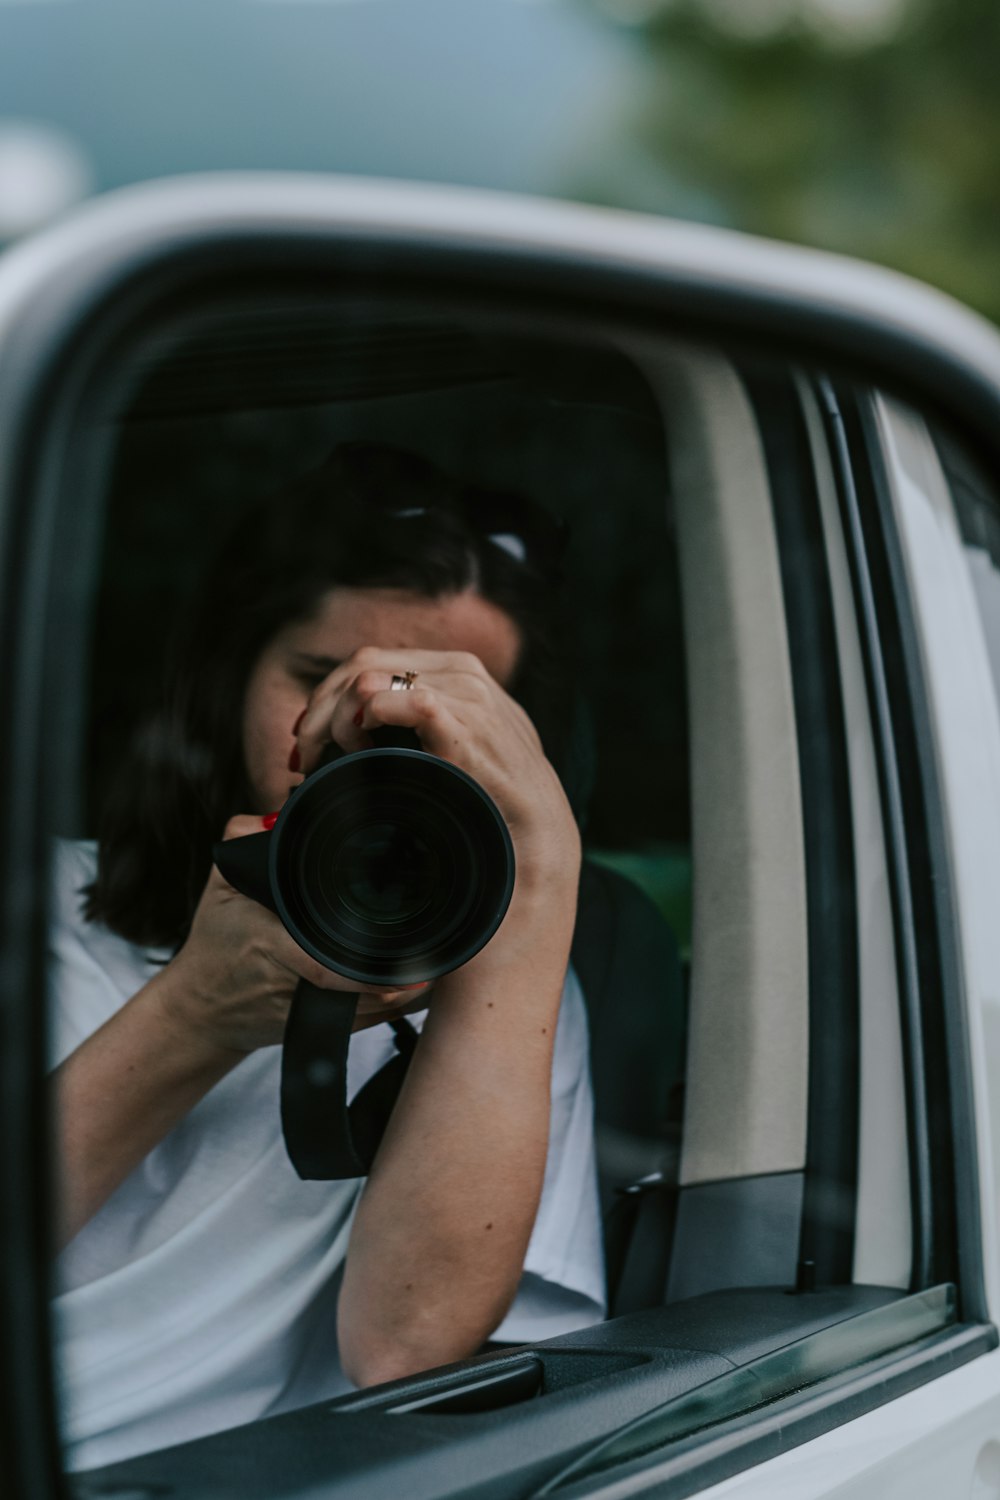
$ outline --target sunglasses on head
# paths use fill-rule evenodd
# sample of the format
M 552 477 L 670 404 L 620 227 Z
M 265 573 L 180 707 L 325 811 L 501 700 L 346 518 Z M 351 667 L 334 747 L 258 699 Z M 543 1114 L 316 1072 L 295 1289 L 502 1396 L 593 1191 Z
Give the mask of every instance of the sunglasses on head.
M 457 482 L 431 462 L 415 454 L 382 445 L 350 442 L 335 449 L 329 462 L 347 480 L 346 489 L 361 506 L 374 508 L 384 517 L 407 525 L 440 516 L 458 517 L 469 531 L 504 552 L 514 562 L 543 576 L 557 578 L 570 540 L 568 524 L 522 494 Z

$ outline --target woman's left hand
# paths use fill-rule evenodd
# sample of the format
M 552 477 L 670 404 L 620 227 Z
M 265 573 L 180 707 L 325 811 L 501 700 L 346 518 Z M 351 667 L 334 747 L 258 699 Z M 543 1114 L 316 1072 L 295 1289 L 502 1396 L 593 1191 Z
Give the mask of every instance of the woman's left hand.
M 569 803 L 529 716 L 489 674 L 477 656 L 463 652 L 363 647 L 342 663 L 315 689 L 297 731 L 301 768 L 306 775 L 317 766 L 330 740 L 348 752 L 371 748 L 370 731 L 386 726 L 414 729 L 424 750 L 453 763 L 477 781 L 495 801 L 508 826 L 515 848 L 519 868 L 554 876 L 571 871 L 574 885 L 579 858 L 579 835 Z M 392 690 L 392 678 L 413 672 L 412 688 Z

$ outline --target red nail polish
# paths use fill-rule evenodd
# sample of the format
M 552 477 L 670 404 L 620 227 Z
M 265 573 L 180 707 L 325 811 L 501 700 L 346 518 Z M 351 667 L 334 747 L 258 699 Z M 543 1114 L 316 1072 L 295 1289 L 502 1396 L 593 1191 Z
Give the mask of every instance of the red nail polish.
M 430 981 L 425 981 L 416 984 L 408 985 L 400 985 L 399 990 L 408 991 L 423 989 L 429 985 Z
M 288 767 L 291 772 L 298 772 L 300 769 L 300 753 L 297 745 L 293 747 L 289 757 Z
M 354 726 L 361 727 L 364 717 L 364 708 L 358 710 L 353 719 Z
M 279 812 L 272 812 L 262 817 L 262 826 L 266 831 L 270 831 L 274 828 L 279 816 Z

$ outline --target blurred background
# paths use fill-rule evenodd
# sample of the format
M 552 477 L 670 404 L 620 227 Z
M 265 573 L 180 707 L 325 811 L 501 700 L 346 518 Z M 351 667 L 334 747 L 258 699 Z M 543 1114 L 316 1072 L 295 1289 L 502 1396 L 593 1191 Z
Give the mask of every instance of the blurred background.
M 1000 322 L 997 61 L 1000 50 L 1000 7 L 995 0 L 576 0 L 0 0 L 0 243 L 9 242 L 57 216 L 82 197 L 129 182 L 192 170 L 246 168 L 331 170 L 473 184 L 653 211 L 845 251 L 892 265 L 939 285 Z

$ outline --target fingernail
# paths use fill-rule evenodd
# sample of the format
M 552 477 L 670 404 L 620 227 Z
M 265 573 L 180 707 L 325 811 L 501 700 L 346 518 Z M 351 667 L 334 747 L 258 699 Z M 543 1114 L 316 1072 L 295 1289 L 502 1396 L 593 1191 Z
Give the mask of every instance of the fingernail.
M 409 991 L 422 989 L 426 987 L 430 984 L 430 981 L 425 981 L 415 984 L 397 986 L 401 990 L 409 990 Z
M 300 769 L 300 753 L 297 745 L 293 747 L 289 757 L 288 767 L 291 772 L 298 772 Z
M 364 708 L 358 710 L 353 719 L 354 726 L 361 727 L 364 717 Z
M 279 812 L 272 812 L 262 817 L 262 826 L 266 831 L 270 831 L 274 828 L 279 816 Z

